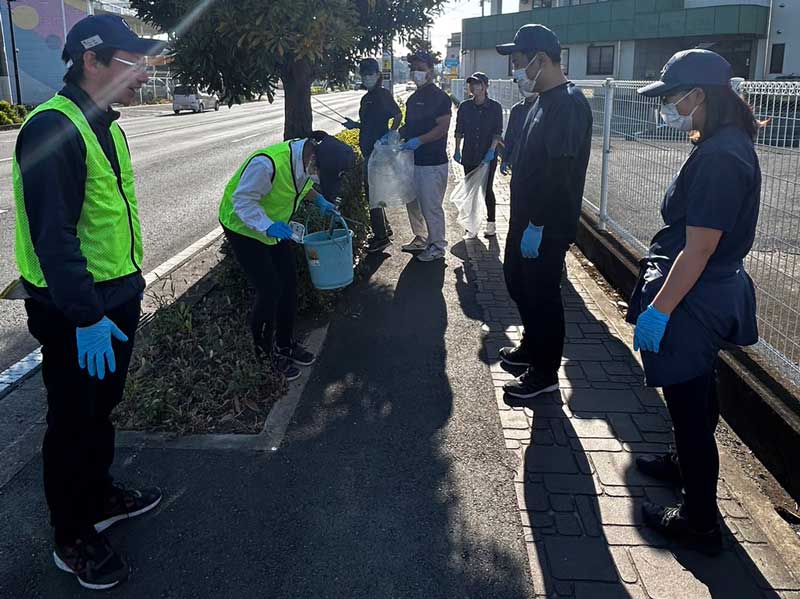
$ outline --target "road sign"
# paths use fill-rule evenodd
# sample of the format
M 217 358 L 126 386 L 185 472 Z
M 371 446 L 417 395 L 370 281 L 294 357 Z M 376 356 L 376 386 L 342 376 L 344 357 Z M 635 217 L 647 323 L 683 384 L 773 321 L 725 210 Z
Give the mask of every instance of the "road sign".
M 449 57 L 445 59 L 444 63 L 446 67 L 457 67 L 459 64 L 459 59 L 454 57 Z

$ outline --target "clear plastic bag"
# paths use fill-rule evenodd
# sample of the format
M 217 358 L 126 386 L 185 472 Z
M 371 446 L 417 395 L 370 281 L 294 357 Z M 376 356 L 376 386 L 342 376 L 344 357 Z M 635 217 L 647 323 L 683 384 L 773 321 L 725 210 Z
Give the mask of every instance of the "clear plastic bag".
M 371 209 L 380 207 L 387 208 L 400 207 L 416 199 L 414 188 L 414 151 L 399 151 L 400 139 L 397 133 L 393 131 L 394 135 L 390 135 L 388 144 L 376 143 L 370 157 L 368 164 L 369 199 Z
M 485 198 L 490 164 L 484 162 L 466 176 L 455 188 L 451 194 L 450 199 L 458 209 L 458 223 L 470 234 L 474 235 L 478 233 L 486 215 Z

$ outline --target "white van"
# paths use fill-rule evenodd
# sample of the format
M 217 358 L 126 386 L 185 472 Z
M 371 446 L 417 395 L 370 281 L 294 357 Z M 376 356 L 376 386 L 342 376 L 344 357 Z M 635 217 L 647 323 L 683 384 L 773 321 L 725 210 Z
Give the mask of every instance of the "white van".
M 196 86 L 192 86 L 179 84 L 174 88 L 173 95 L 173 110 L 175 114 L 179 114 L 183 110 L 191 110 L 196 113 L 203 112 L 207 109 L 213 108 L 217 112 L 220 108 L 220 103 L 219 98 L 215 95 L 199 90 Z

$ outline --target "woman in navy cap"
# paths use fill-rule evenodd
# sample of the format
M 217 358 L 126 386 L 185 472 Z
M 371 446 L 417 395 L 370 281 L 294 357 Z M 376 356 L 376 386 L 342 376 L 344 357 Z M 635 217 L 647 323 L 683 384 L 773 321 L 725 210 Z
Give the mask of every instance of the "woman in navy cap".
M 314 188 L 315 183 L 329 198 L 338 196 L 343 173 L 355 166 L 355 155 L 348 145 L 322 131 L 316 131 L 307 139 L 289 140 L 254 152 L 239 168 L 226 187 L 219 211 L 219 220 L 236 258 L 256 292 L 256 299 L 249 319 L 256 351 L 259 357 L 270 359 L 276 369 L 290 381 L 300 377 L 298 366 L 311 366 L 316 357 L 293 339 L 293 331 L 296 308 L 296 278 L 294 253 L 292 247 L 293 231 L 289 224 L 303 201 L 312 201 L 324 215 L 338 213 L 337 207 Z
M 760 201 L 761 173 L 753 142 L 760 126 L 751 109 L 730 87 L 731 66 L 724 58 L 711 51 L 696 49 L 676 53 L 665 66 L 660 80 L 638 90 L 642 96 L 662 98 L 661 117 L 668 126 L 689 133 L 694 147 L 667 191 L 660 209 L 665 225 L 653 238 L 631 301 L 628 321 L 635 325 L 634 348 L 641 351 L 648 386 L 662 387 L 674 427 L 675 451 L 667 455 L 639 457 L 637 467 L 648 475 L 682 485 L 684 498 L 679 506 L 643 505 L 645 522 L 667 535 L 712 555 L 722 549 L 716 499 L 719 459 L 714 435 L 719 416 L 713 368 L 719 351 L 725 344 L 750 345 L 758 340 L 754 286 L 742 264 L 754 241 Z

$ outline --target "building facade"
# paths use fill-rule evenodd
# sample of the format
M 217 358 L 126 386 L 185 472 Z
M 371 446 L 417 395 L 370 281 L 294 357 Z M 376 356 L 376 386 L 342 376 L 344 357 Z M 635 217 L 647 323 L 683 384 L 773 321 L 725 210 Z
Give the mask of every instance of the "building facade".
M 528 0 L 520 2 L 520 12 L 464 19 L 462 23 L 462 60 L 465 72 L 482 70 L 492 78 L 508 78 L 511 73 L 510 59 L 496 54 L 495 44 L 511 41 L 518 27 L 530 23 L 541 23 L 554 30 L 562 42 L 562 67 L 571 79 L 603 79 L 609 77 L 628 80 L 657 79 L 664 63 L 678 50 L 697 47 L 711 49 L 725 56 L 732 64 L 735 76 L 753 79 L 800 78 L 800 0 Z
M 66 34 L 74 24 L 89 14 L 117 14 L 124 17 L 134 30 L 141 35 L 151 35 L 156 33 L 136 17 L 125 0 L 16 0 L 11 5 L 11 15 L 8 2 L 0 2 L 0 19 L 2 23 L 2 40 L 5 51 L 5 71 L 0 64 L 0 74 L 7 73 L 11 96 L 2 99 L 29 104 L 36 104 L 46 101 L 61 88 L 65 67 L 61 59 Z M 10 27 L 13 22 L 20 87 L 19 94 L 16 86 L 15 67 L 13 58 Z M 0 84 L 0 92 L 6 86 Z

